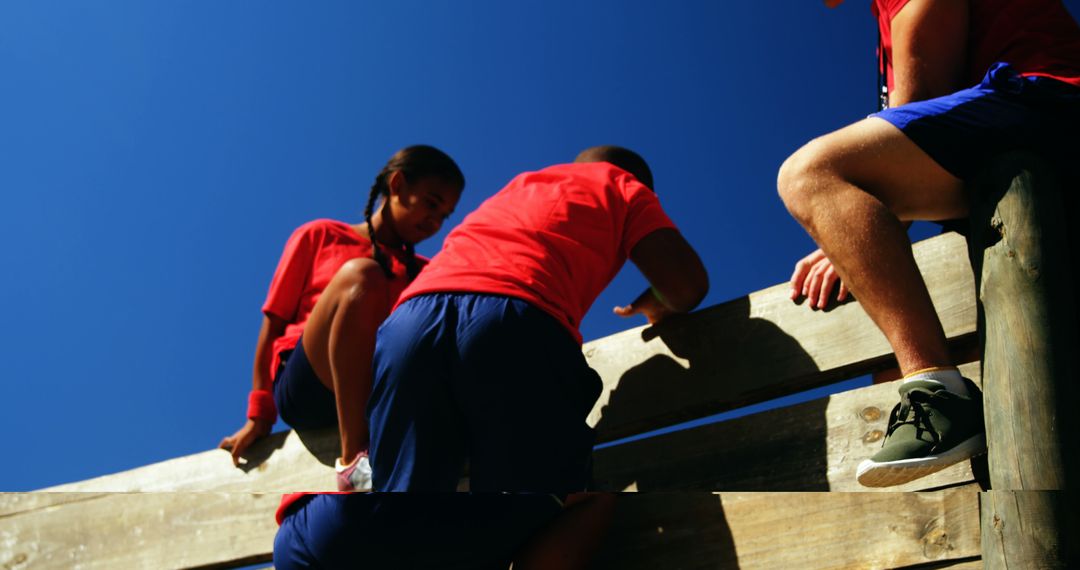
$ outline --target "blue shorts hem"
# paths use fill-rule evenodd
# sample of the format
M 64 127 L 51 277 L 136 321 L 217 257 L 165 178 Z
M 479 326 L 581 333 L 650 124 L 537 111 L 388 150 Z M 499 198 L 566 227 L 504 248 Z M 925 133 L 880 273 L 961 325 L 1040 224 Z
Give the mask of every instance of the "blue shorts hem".
M 337 425 L 337 411 L 334 393 L 323 385 L 314 371 L 304 351 L 301 336 L 296 346 L 275 378 L 273 388 L 274 400 L 283 421 L 294 429 L 307 430 L 329 428 Z
M 949 173 L 961 180 L 969 179 L 982 170 L 987 161 L 1004 152 L 1020 149 L 1029 149 L 1045 156 L 1058 166 L 1073 167 L 1065 158 L 1076 151 L 1076 130 L 1080 123 L 1080 89 L 1048 78 L 1023 77 L 1007 64 L 999 63 L 993 66 L 978 85 L 949 95 L 887 109 L 873 115 L 894 125 Z

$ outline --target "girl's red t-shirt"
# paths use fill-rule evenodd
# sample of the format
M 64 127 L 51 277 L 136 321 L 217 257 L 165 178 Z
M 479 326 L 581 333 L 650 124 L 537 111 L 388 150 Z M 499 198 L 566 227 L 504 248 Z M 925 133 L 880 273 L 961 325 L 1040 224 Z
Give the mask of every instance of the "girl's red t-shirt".
M 287 241 L 270 286 L 262 311 L 286 321 L 287 325 L 284 334 L 273 342 L 273 355 L 268 377 L 273 378 L 283 352 L 294 348 L 319 297 L 344 263 L 355 258 L 371 258 L 372 248 L 370 240 L 356 232 L 352 226 L 343 222 L 326 219 L 319 219 L 305 224 L 296 229 Z M 408 284 L 402 252 L 387 250 L 395 277 L 390 283 L 391 299 L 396 299 Z M 418 262 L 422 265 L 428 260 L 417 255 Z

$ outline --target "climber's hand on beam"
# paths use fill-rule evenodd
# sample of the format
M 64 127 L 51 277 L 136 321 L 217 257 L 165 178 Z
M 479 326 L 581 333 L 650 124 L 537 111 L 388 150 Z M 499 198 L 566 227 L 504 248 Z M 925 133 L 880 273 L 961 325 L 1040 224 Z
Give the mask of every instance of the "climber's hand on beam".
M 836 272 L 832 263 L 825 255 L 820 248 L 798 261 L 790 281 L 791 287 L 790 298 L 794 300 L 802 296 L 807 298 L 809 306 L 813 309 L 823 308 L 829 303 L 834 287 L 838 285 L 836 300 L 840 303 L 848 298 L 848 290 Z
M 232 435 L 226 437 L 220 442 L 219 447 L 221 449 L 231 450 L 232 460 L 235 466 L 239 466 L 241 457 L 244 451 L 253 443 L 258 439 L 270 433 L 273 424 L 264 420 L 252 419 L 248 419 L 244 426 Z
M 675 313 L 675 312 L 667 307 L 662 303 L 653 289 L 649 288 L 644 291 L 639 297 L 629 305 L 614 308 L 613 312 L 622 317 L 629 317 L 639 314 L 644 315 L 650 324 L 654 324 Z

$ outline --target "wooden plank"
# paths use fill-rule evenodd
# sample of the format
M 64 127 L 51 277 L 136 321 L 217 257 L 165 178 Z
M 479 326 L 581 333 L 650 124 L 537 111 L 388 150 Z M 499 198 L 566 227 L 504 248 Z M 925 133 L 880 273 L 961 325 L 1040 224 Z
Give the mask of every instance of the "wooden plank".
M 71 502 L 85 501 L 100 496 L 100 493 L 52 493 L 38 492 L 30 493 L 2 492 L 0 496 L 0 518 L 26 512 L 43 509 Z
M 898 568 L 954 561 L 968 564 L 980 554 L 978 493 L 964 490 L 951 490 L 928 493 L 722 493 L 715 495 L 691 493 L 626 494 L 621 498 L 614 521 L 595 567 L 599 569 L 676 568 L 684 570 L 730 568 L 742 570 L 784 568 L 816 569 L 823 568 Z
M 123 493 L 111 494 L 0 518 L 0 565 L 6 569 L 82 569 L 227 567 L 269 561 L 276 527 L 273 514 L 280 500 L 278 494 L 222 493 Z
M 291 431 L 276 433 L 255 443 L 246 455 L 249 462 L 241 468 L 234 467 L 227 451 L 217 449 L 165 461 L 119 473 L 44 489 L 53 492 L 145 492 L 168 491 L 249 491 L 281 493 L 299 491 L 336 491 L 336 481 L 333 470 L 333 462 L 339 450 L 338 432 L 332 429 L 301 434 Z
M 812 311 L 804 304 L 790 302 L 786 283 L 653 327 L 639 327 L 586 344 L 583 348 L 590 364 L 604 380 L 604 389 L 588 420 L 597 428 L 599 441 L 607 441 L 731 409 L 890 366 L 892 352 L 884 338 L 855 301 L 824 311 Z M 956 234 L 946 234 L 915 244 L 915 255 L 949 339 L 959 339 L 973 334 L 977 328 L 973 280 L 964 239 Z
M 979 535 L 977 492 L 950 490 L 929 493 L 657 493 L 624 495 L 596 568 L 718 568 L 737 564 L 739 568 L 892 568 L 978 557 Z M 0 562 L 13 569 L 84 568 L 169 568 L 224 567 L 269 561 L 276 527 L 272 515 L 279 499 L 277 495 L 238 493 L 150 493 L 105 495 L 88 501 L 70 502 L 53 510 L 40 510 L 0 519 Z
M 889 411 L 896 401 L 896 383 L 877 385 L 786 408 L 600 450 L 595 455 L 595 471 L 598 487 L 608 490 L 741 490 L 745 491 L 866 490 L 853 482 L 857 463 L 878 449 Z M 306 435 L 303 441 L 296 433 L 284 432 L 257 443 L 250 456 L 251 463 L 245 470 L 233 467 L 226 451 L 214 450 L 179 458 L 112 475 L 49 488 L 52 493 L 0 495 L 0 513 L 36 508 L 36 503 L 70 500 L 63 492 L 212 491 L 290 492 L 294 490 L 335 491 L 332 469 L 328 465 L 337 450 L 336 432 L 331 431 Z M 919 481 L 888 490 L 917 490 L 973 481 L 970 463 L 965 463 Z M 978 365 L 964 365 L 964 374 L 978 382 Z
M 867 387 L 788 407 L 597 450 L 594 455 L 594 477 L 597 488 L 602 490 L 671 491 L 913 491 L 973 483 L 976 479 L 973 468 L 985 478 L 985 457 L 958 464 L 932 475 L 897 487 L 873 489 L 860 486 L 854 477 L 857 464 L 880 449 L 890 410 L 898 400 L 899 381 Z M 979 383 L 978 362 L 961 366 L 962 373 Z
M 33 496 L 55 495 L 54 500 L 64 501 L 67 493 L 96 493 L 190 491 L 227 491 L 272 493 L 337 491 L 333 463 L 340 449 L 337 429 L 330 429 L 300 433 L 293 431 L 279 432 L 255 442 L 244 455 L 248 462 L 240 467 L 233 466 L 229 452 L 217 449 L 165 461 L 118 473 L 43 489 Z M 27 501 L 26 495 L 14 494 L 9 504 L 0 499 L 0 516 L 8 509 L 14 510 L 17 501 Z M 463 480 L 458 490 L 467 490 L 467 480 Z

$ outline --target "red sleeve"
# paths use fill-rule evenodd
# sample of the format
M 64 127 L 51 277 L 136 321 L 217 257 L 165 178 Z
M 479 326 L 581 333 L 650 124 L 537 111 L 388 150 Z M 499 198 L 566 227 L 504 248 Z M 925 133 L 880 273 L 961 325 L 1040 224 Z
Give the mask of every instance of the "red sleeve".
M 271 314 L 291 323 L 295 318 L 301 296 L 310 274 L 314 260 L 316 239 L 313 224 L 305 224 L 293 232 L 286 244 L 273 278 L 262 310 L 264 314 Z
M 303 500 L 322 494 L 330 495 L 343 494 L 350 494 L 347 492 L 296 492 L 292 493 L 283 494 L 278 508 L 275 513 L 275 519 L 279 527 L 290 512 L 290 508 Z
M 629 253 L 643 237 L 657 230 L 667 228 L 678 229 L 663 210 L 655 193 L 647 187 L 635 180 L 630 178 L 623 186 L 623 190 L 627 203 L 627 212 L 623 232 L 622 246 L 624 255 L 629 257 Z
M 297 503 L 302 498 L 313 493 L 294 492 L 294 493 L 283 494 L 281 501 L 275 513 L 275 519 L 279 527 L 283 522 L 285 517 L 290 507 Z
M 875 0 L 873 7 L 875 15 L 878 15 L 879 19 L 886 23 L 891 21 L 892 19 L 910 0 Z

